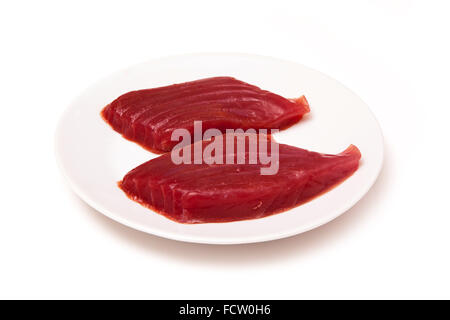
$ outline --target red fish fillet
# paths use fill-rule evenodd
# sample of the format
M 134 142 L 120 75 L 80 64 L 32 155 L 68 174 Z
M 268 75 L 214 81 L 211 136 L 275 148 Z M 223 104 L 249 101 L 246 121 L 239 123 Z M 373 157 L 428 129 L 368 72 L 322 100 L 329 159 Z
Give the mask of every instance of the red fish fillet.
M 101 114 L 105 121 L 126 138 L 139 144 L 148 150 L 158 153 L 170 151 L 178 142 L 171 140 L 171 135 L 174 129 L 183 128 L 188 130 L 193 135 L 193 121 L 202 121 L 203 131 L 213 127 L 224 133 L 226 129 L 247 128 L 262 129 L 284 129 L 298 122 L 309 109 L 308 102 L 304 96 L 297 99 L 287 99 L 231 77 L 215 77 L 162 87 L 129 92 L 121 96 L 105 107 Z
M 168 218 L 181 223 L 196 223 L 225 222 L 265 217 L 297 206 L 332 188 L 350 176 L 357 169 L 361 155 L 357 147 L 352 145 L 340 154 L 330 155 L 313 152 L 279 143 L 279 168 L 276 175 L 261 175 L 260 169 L 269 165 L 264 165 L 258 160 L 257 164 L 249 164 L 248 160 L 252 152 L 245 148 L 245 164 L 204 164 L 173 164 L 170 152 L 139 166 L 128 173 L 119 184 L 128 197 L 160 213 Z M 233 151 L 223 150 L 224 157 L 231 152 L 236 157 L 240 154 L 236 147 Z M 211 142 L 201 141 L 203 150 Z M 255 152 L 260 155 L 260 148 Z

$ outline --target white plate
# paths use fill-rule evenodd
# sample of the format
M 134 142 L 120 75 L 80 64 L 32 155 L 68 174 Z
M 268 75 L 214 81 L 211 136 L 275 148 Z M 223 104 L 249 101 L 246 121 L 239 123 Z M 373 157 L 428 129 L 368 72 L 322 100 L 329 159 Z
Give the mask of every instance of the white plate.
M 312 229 L 330 221 L 347 210 L 363 197 L 376 180 L 382 166 L 383 154 L 383 141 L 380 127 L 368 107 L 358 96 L 338 82 L 321 73 L 298 64 L 261 56 L 238 54 L 189 54 L 148 61 L 118 72 L 102 80 L 82 93 L 69 107 L 60 121 L 56 135 L 56 150 L 58 161 L 73 190 L 92 207 L 107 216 L 130 227 L 159 236 L 183 241 L 216 244 L 233 244 L 265 241 L 291 236 Z M 305 204 L 285 212 L 261 219 L 227 223 L 216 223 L 189 225 L 175 223 L 128 199 L 116 184 L 130 169 L 157 156 L 124 139 L 102 120 L 99 114 L 103 107 L 121 94 L 132 90 L 155 87 L 193 80 L 213 76 L 232 76 L 283 96 L 292 98 L 305 94 L 311 106 L 311 113 L 298 124 L 276 135 L 278 142 L 325 153 L 339 153 L 351 144 L 355 144 L 363 154 L 360 167 L 354 175 L 329 192 Z

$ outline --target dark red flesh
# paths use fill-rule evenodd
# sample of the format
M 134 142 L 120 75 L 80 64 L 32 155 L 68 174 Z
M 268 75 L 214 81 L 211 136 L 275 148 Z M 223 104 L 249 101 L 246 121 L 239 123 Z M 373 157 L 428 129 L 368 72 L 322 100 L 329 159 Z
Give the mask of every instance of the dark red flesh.
M 330 155 L 313 152 L 279 143 L 279 169 L 276 175 L 260 175 L 260 169 L 264 165 L 255 164 L 224 164 L 173 164 L 170 152 L 149 161 L 129 172 L 118 185 L 132 199 L 175 221 L 183 223 L 197 223 L 226 222 L 260 218 L 284 211 L 304 203 L 329 190 L 350 176 L 357 170 L 361 155 L 357 147 L 352 145 L 340 154 Z M 202 148 L 211 143 L 202 141 Z M 248 148 L 245 152 L 248 160 L 249 154 Z
M 121 96 L 108 105 L 102 110 L 101 114 L 105 121 L 110 124 L 113 129 L 121 134 L 126 138 L 139 144 L 148 150 L 158 153 L 170 151 L 179 142 L 171 140 L 171 135 L 174 129 L 185 128 L 193 135 L 193 127 L 194 121 L 202 121 L 203 131 L 212 128 L 218 129 L 223 133 L 228 129 L 284 129 L 300 121 L 304 114 L 309 112 L 309 104 L 304 96 L 297 99 L 287 99 L 231 77 L 215 77 L 162 87 L 129 92 Z

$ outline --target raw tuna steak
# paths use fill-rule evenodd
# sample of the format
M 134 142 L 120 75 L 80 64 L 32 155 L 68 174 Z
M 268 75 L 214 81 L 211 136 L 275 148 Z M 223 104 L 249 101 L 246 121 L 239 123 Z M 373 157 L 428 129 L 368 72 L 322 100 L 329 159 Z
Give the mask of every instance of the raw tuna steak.
M 213 127 L 225 134 L 225 129 L 247 128 L 283 129 L 292 125 L 299 121 L 305 113 L 309 112 L 309 107 L 305 96 L 295 99 L 287 99 L 275 94 L 230 77 L 216 77 L 162 87 L 129 92 L 121 96 L 105 107 L 101 114 L 105 121 L 126 138 L 139 144 L 151 151 L 159 153 L 170 151 L 178 142 L 171 140 L 171 135 L 174 129 L 183 128 L 188 130 L 192 136 L 194 121 L 202 121 L 203 131 Z
M 130 171 L 119 184 L 123 191 L 132 199 L 160 213 L 168 218 L 181 223 L 193 223 L 226 222 L 239 220 L 260 218 L 289 209 L 303 203 L 328 190 L 347 178 L 357 169 L 361 155 L 357 147 L 352 145 L 340 154 L 330 155 L 313 152 L 283 144 L 277 144 L 279 151 L 278 173 L 271 175 L 261 175 L 261 168 L 269 165 L 261 165 L 260 148 L 256 151 L 241 150 L 246 159 L 245 164 L 205 164 L 205 157 L 202 164 L 174 164 L 170 152 L 151 160 Z M 224 158 L 231 153 L 236 160 L 239 155 L 237 147 L 231 150 L 223 150 Z M 248 164 L 254 152 L 259 156 L 256 164 Z M 200 141 L 203 151 L 211 142 Z M 192 145 L 190 149 L 192 153 L 196 146 Z M 215 139 L 226 139 L 224 135 Z

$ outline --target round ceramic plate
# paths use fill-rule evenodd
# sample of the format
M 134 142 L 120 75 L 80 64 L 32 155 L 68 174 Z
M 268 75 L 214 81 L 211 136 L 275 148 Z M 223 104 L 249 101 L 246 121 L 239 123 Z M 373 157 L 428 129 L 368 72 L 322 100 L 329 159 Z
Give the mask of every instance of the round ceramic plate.
M 73 190 L 88 204 L 105 215 L 123 224 L 141 231 L 159 236 L 182 241 L 217 244 L 231 244 L 267 241 L 295 235 L 317 227 L 339 216 L 362 198 L 374 183 L 382 167 L 383 153 L 383 141 L 380 127 L 367 105 L 354 93 L 335 80 L 319 72 L 295 63 L 261 56 L 238 54 L 191 54 L 163 58 L 142 63 L 113 74 L 84 91 L 68 108 L 60 121 L 56 135 L 56 150 L 58 161 Z M 274 136 L 278 142 L 324 153 L 339 153 L 352 144 L 356 145 L 362 153 L 360 168 L 349 178 L 337 187 L 307 203 L 282 213 L 260 219 L 226 223 L 215 223 L 188 225 L 174 222 L 132 201 L 118 188 L 117 183 L 131 169 L 157 156 L 145 150 L 136 144 L 123 138 L 101 119 L 99 113 L 103 107 L 123 93 L 133 90 L 163 86 L 213 76 L 231 76 L 289 98 L 305 95 L 310 103 L 311 113 L 296 125 Z

